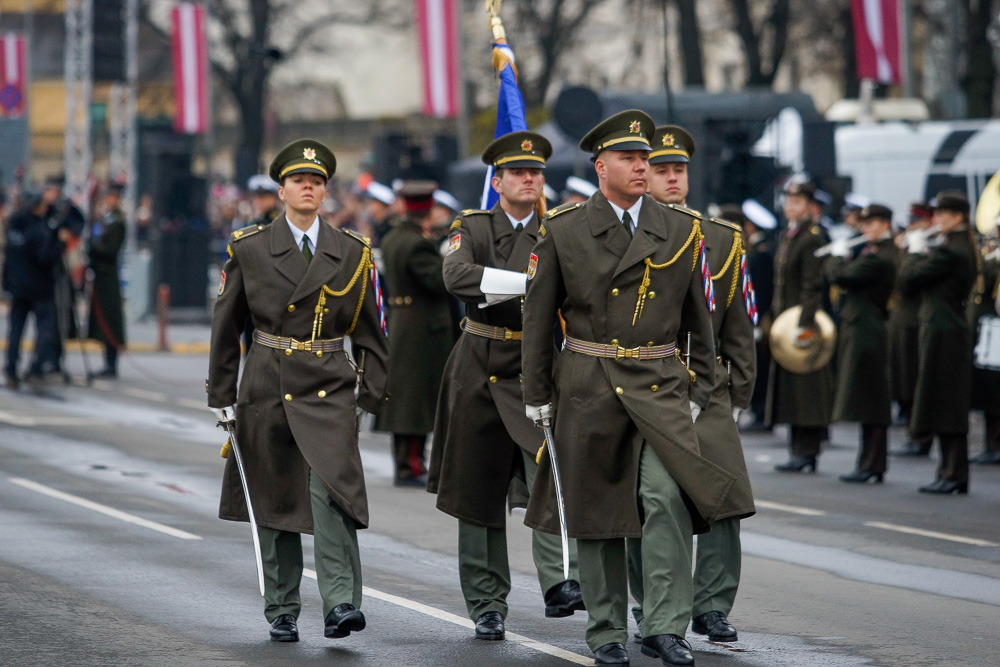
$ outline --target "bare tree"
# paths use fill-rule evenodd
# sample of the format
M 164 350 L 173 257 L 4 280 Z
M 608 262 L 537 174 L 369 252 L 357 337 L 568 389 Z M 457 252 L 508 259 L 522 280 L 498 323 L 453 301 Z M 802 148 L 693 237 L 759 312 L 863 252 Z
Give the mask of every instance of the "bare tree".
M 705 78 L 703 66 L 702 39 L 702 34 L 696 10 L 696 0 L 673 0 L 678 10 L 681 58 L 683 64 L 684 82 L 685 86 L 705 86 Z
M 994 3 L 990 0 L 971 0 L 971 4 L 963 7 L 970 14 L 965 23 L 968 28 L 967 44 L 968 52 L 966 72 L 962 80 L 962 86 L 966 95 L 967 113 L 970 118 L 988 118 L 992 116 L 994 94 L 996 83 L 997 72 L 993 57 L 993 45 L 988 38 L 988 28 L 996 15 L 993 10 Z
M 786 51 L 790 20 L 790 0 L 767 0 L 763 1 L 737 0 L 728 0 L 735 19 L 734 29 L 740 39 L 745 56 L 748 75 L 746 85 L 770 87 L 773 83 Z M 763 20 L 755 21 L 751 11 L 751 4 L 756 8 L 766 7 L 766 11 L 758 9 L 764 16 Z

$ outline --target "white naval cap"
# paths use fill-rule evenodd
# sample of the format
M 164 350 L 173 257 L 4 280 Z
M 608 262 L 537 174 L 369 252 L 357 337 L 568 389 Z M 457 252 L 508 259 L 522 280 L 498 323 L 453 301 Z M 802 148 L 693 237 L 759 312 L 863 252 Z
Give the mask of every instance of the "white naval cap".
M 367 196 L 388 206 L 392 205 L 395 201 L 396 197 L 392 189 L 383 184 L 373 180 L 368 185 L 365 191 Z
M 598 190 L 597 186 L 586 180 L 572 175 L 567 178 L 565 186 L 565 191 L 583 196 L 589 198 Z
M 445 207 L 455 212 L 462 210 L 462 205 L 455 197 L 446 191 L 439 189 L 434 191 L 433 196 L 435 203 Z
M 768 210 L 756 200 L 751 198 L 744 200 L 741 206 L 742 213 L 756 226 L 761 229 L 769 230 L 777 228 L 777 221 L 772 212 Z
M 247 182 L 247 190 L 252 193 L 262 191 L 270 192 L 275 194 L 278 192 L 279 184 L 275 182 L 266 174 L 257 174 L 250 177 Z

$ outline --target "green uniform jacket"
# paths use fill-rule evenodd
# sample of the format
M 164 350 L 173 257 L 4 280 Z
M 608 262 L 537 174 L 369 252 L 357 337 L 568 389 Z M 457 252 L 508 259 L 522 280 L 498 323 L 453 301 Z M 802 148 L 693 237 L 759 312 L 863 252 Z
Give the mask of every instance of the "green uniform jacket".
M 699 416 L 695 426 L 702 455 L 736 477 L 736 481 L 717 518 L 747 517 L 755 513 L 753 495 L 737 425 L 732 416 L 732 407 L 747 409 L 752 396 L 756 372 L 754 326 L 747 312 L 742 290 L 741 260 L 743 256 L 742 234 L 737 225 L 712 219 L 702 224 L 705 235 L 709 264 L 713 269 L 716 309 L 712 316 L 712 322 L 717 354 L 716 381 L 710 404 Z
M 995 301 L 1000 283 L 1000 260 L 994 259 L 983 262 L 983 274 L 984 278 L 983 293 L 977 295 L 969 304 L 970 330 L 976 334 L 972 343 L 978 342 L 979 328 L 979 318 L 984 316 L 991 317 L 998 317 Z M 1000 415 L 1000 371 L 973 367 L 971 403 L 972 409 L 981 410 L 990 415 Z
M 947 234 L 942 244 L 931 248 L 928 253 L 904 264 L 900 274 L 901 287 L 920 291 L 921 301 L 919 312 L 919 370 L 911 426 L 912 432 L 967 433 L 971 390 L 972 348 L 971 333 L 966 319 L 965 308 L 976 278 L 976 251 L 966 229 Z
M 894 286 L 898 254 L 894 241 L 889 238 L 873 244 L 869 242 L 853 262 L 837 257 L 828 259 L 827 272 L 830 282 L 840 288 L 840 327 L 838 332 L 837 385 L 834 403 L 833 420 L 888 426 L 891 421 L 891 399 L 888 374 L 888 336 L 886 327 L 887 307 Z
M 723 508 L 736 477 L 701 455 L 688 403 L 689 398 L 705 408 L 714 390 L 716 364 L 710 314 L 705 301 L 696 241 L 684 248 L 694 227 L 692 218 L 644 196 L 634 237 L 623 227 L 604 195 L 598 191 L 586 203 L 550 211 L 540 231 L 524 309 L 523 388 L 526 405 L 555 404 L 554 434 L 565 498 L 569 535 L 576 538 L 597 539 L 641 536 L 641 520 L 637 497 L 639 456 L 644 440 L 655 452 L 687 497 L 697 532 L 707 530 Z M 569 337 L 627 348 L 674 344 L 681 329 L 692 332 L 691 367 L 698 379 L 693 384 L 683 363 L 676 356 L 655 360 L 599 358 L 565 350 L 555 358 L 551 337 L 560 311 Z M 541 459 L 525 520 L 527 526 L 555 534 L 560 530 L 548 455 Z M 661 270 L 651 270 L 643 312 L 633 325 L 646 257 L 658 265 L 674 262 Z
M 427 490 L 437 494 L 437 508 L 472 524 L 503 529 L 509 484 L 516 474 L 523 478 L 520 447 L 534 457 L 543 440 L 541 431 L 526 417 L 521 388 L 521 345 L 519 340 L 499 341 L 463 332 L 449 357 L 439 400 Z M 468 319 L 493 327 L 521 332 L 521 298 L 516 298 L 484 309 L 478 306 L 486 301 L 480 287 L 484 266 L 524 273 L 538 236 L 538 220 L 534 217 L 522 231 L 516 233 L 507 215 L 498 204 L 490 211 L 466 211 L 452 224 L 450 250 L 444 261 L 444 280 L 451 294 L 465 302 Z
M 772 306 L 772 314 L 775 318 L 788 308 L 801 305 L 803 310 L 798 326 L 811 326 L 822 301 L 824 276 L 821 258 L 815 257 L 814 252 L 826 242 L 817 224 L 807 220 L 794 230 L 789 230 L 781 235 L 775 258 L 775 290 Z M 783 369 L 772 361 L 768 394 L 766 422 L 770 424 L 785 423 L 798 426 L 826 426 L 831 419 L 833 392 L 833 379 L 829 365 L 817 371 L 806 374 L 794 374 Z
M 120 253 L 125 241 L 126 231 L 125 218 L 119 209 L 108 213 L 98 222 L 92 224 L 89 242 L 89 266 L 93 273 L 93 291 L 88 326 L 88 337 L 120 348 L 125 345 L 125 337 L 123 307 L 118 263 Z
M 919 291 L 902 289 L 897 280 L 897 287 L 888 325 L 889 347 L 889 370 L 892 398 L 900 403 L 907 404 L 913 403 L 918 374 L 919 347 L 918 340 L 920 295 Z M 916 260 L 919 256 L 906 254 L 900 263 L 900 271 L 905 270 L 906 265 Z
M 445 364 L 452 346 L 452 322 L 447 292 L 442 274 L 442 257 L 435 242 L 423 235 L 419 225 L 408 219 L 404 219 L 383 238 L 381 247 L 390 306 L 388 320 L 390 363 L 395 370 L 390 378 L 389 392 L 392 399 L 376 420 L 376 430 L 391 433 L 418 435 L 430 433 L 434 428 L 435 408 Z
M 208 404 L 214 408 L 237 404 L 237 433 L 258 524 L 278 530 L 312 533 L 309 485 L 310 468 L 321 479 L 335 502 L 363 528 L 369 519 L 364 477 L 355 428 L 355 404 L 377 414 L 386 399 L 387 349 L 369 271 L 358 269 L 367 250 L 364 240 L 320 223 L 316 252 L 309 263 L 298 248 L 288 224 L 281 220 L 268 226 L 250 227 L 234 232 L 230 241 L 231 257 L 224 266 L 223 281 L 214 311 L 208 384 Z M 357 317 L 350 343 L 356 359 L 365 351 L 364 383 L 355 402 L 356 373 L 345 354 L 279 350 L 255 343 L 250 347 L 237 394 L 237 381 L 241 353 L 240 336 L 249 315 L 259 331 L 302 341 L 311 340 L 321 288 L 342 291 L 353 281 L 351 289 L 342 297 L 327 295 L 321 328 L 315 339 L 344 337 Z M 226 462 L 219 518 L 247 521 L 244 497 L 233 455 Z

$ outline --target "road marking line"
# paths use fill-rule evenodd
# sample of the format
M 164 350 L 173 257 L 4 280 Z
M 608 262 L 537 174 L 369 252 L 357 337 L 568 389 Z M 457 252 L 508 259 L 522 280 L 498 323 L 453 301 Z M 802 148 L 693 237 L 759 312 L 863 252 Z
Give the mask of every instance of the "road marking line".
M 54 426 L 70 426 L 105 423 L 105 420 L 82 417 L 61 416 L 51 415 L 43 417 L 37 417 L 5 411 L 0 411 L 0 422 L 19 427 Z
M 76 496 L 62 492 L 32 481 L 21 478 L 9 478 L 9 481 L 22 487 L 94 511 L 98 512 L 119 520 L 163 533 L 180 539 L 191 540 L 201 540 L 202 537 L 169 526 L 138 517 L 116 509 Z
M 363 589 L 363 594 L 425 615 L 469 629 L 473 629 L 475 625 L 470 619 L 401 597 L 379 591 L 366 586 Z M 593 665 L 593 657 L 582 655 L 514 633 L 507 631 L 505 635 L 506 640 L 515 642 L 533 650 L 556 657 L 569 662 L 582 665 Z M 316 580 L 316 571 L 304 567 L 303 575 Z
M 779 503 L 759 500 L 754 499 L 755 505 L 758 507 L 807 516 L 825 516 L 828 512 Z
M 125 387 L 121 387 L 117 390 L 121 393 L 132 397 L 155 402 L 167 402 L 167 396 L 162 393 L 127 386 Z
M 864 522 L 866 526 L 904 533 L 945 540 L 977 546 L 988 547 L 998 547 L 1000 544 L 988 541 L 933 531 L 881 522 Z
M 762 455 L 755 455 L 754 458 L 756 462 L 766 463 L 770 462 L 772 457 L 769 455 L 764 454 Z
M 206 411 L 208 411 L 208 405 L 207 400 L 197 401 L 185 398 L 174 398 L 174 403 L 182 407 Z

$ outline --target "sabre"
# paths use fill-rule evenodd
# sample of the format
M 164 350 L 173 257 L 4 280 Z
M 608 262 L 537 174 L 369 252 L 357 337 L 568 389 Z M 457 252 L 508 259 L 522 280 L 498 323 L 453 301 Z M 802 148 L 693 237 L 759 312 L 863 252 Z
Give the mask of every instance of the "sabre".
M 234 454 L 245 497 L 253 541 L 260 594 L 264 597 L 264 577 L 258 530 L 253 509 L 241 453 L 236 436 L 235 419 L 227 422 L 220 421 L 216 424 L 223 428 L 229 436 L 231 450 Z
M 361 390 L 363 381 L 366 350 L 362 349 L 359 356 L 359 361 L 356 368 L 356 387 L 359 393 Z M 360 435 L 363 419 L 364 411 L 356 411 L 356 433 Z
M 560 523 L 560 534 L 561 540 L 564 580 L 569 580 L 569 552 L 568 533 L 565 513 L 565 509 L 554 439 L 551 424 L 551 418 L 546 417 L 541 420 L 544 435 L 548 448 L 556 494 L 557 510 Z

